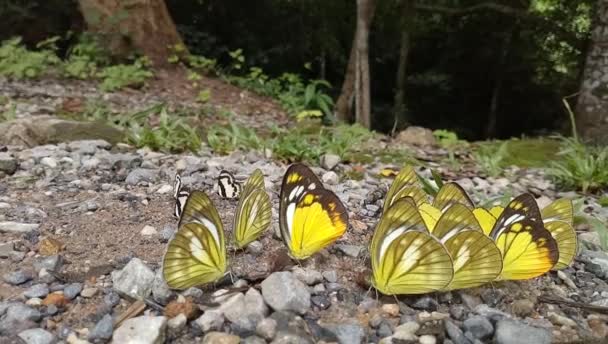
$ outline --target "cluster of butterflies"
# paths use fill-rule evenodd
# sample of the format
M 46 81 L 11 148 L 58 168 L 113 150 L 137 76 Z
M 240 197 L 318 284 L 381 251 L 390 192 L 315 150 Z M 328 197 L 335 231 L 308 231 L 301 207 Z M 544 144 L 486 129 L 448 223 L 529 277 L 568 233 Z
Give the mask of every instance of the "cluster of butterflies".
M 558 199 L 541 211 L 530 194 L 523 194 L 515 198 L 504 208 L 498 206 L 488 209 L 477 207 L 463 189 L 456 183 L 444 183 L 432 201 L 418 184 L 418 177 L 412 167 L 406 166 L 396 177 L 385 198 L 383 212 L 370 242 L 371 269 L 371 285 L 384 294 L 417 294 L 474 287 L 497 280 L 520 280 L 534 278 L 554 269 L 562 269 L 571 263 L 577 251 L 577 240 L 573 225 L 573 207 L 570 200 Z M 170 288 L 183 289 L 216 281 L 224 276 L 228 268 L 224 230 L 218 211 L 208 196 L 202 191 L 189 192 L 181 188 L 181 179 L 176 175 L 175 194 L 176 201 L 175 214 L 179 218 L 178 231 L 169 244 L 163 260 L 163 275 Z M 315 174 L 303 164 L 292 164 L 287 170 L 282 181 L 279 204 L 279 224 L 281 237 L 291 257 L 298 260 L 305 259 L 331 244 L 344 234 L 348 226 L 348 216 L 345 207 L 334 193 L 326 189 Z M 224 198 L 240 197 L 234 215 L 233 238 L 235 247 L 240 250 L 256 239 L 270 226 L 272 206 L 261 171 L 256 170 L 242 186 L 226 171 L 221 172 L 216 190 Z
M 216 281 L 225 275 L 228 267 L 226 241 L 222 222 L 217 209 L 209 197 L 202 191 L 198 190 L 190 192 L 182 188 L 181 178 L 177 174 L 174 188 L 175 206 L 175 215 L 179 218 L 178 229 L 175 235 L 169 242 L 163 261 L 163 276 L 169 287 L 176 289 L 183 289 Z M 348 226 L 348 219 L 346 209 L 334 193 L 326 189 L 315 174 L 303 164 L 293 164 L 287 170 L 283 178 L 280 194 L 279 219 L 281 236 L 289 252 L 290 256 L 298 260 L 305 259 L 332 243 L 344 234 Z M 226 198 L 240 197 L 234 214 L 233 238 L 236 249 L 242 249 L 255 240 L 270 226 L 272 207 L 269 195 L 266 191 L 263 173 L 259 170 L 255 170 L 242 186 L 226 171 L 221 172 L 215 188 L 219 195 Z
M 577 238 L 573 226 L 573 206 L 571 201 L 566 199 L 556 200 L 541 211 L 532 195 L 523 194 L 515 198 L 504 208 L 499 206 L 488 209 L 476 206 L 462 188 L 456 183 L 443 183 L 432 201 L 418 185 L 418 179 L 412 167 L 405 167 L 397 176 L 386 196 L 382 215 L 373 235 L 370 248 L 372 271 L 372 285 L 384 294 L 415 294 L 475 287 L 489 282 L 501 280 L 523 280 L 537 277 L 551 270 L 563 269 L 571 263 L 577 253 Z

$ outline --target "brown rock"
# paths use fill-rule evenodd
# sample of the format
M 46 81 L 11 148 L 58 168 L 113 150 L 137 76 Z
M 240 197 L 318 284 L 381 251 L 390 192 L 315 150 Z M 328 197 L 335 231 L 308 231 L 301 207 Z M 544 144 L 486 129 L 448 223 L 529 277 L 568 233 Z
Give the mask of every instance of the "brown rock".
M 68 304 L 69 304 L 70 300 L 64 296 L 62 292 L 55 292 L 46 296 L 46 297 L 42 302 L 42 304 L 46 306 L 50 305 L 54 305 L 58 307 L 64 307 Z
M 525 299 L 521 299 L 519 300 L 515 300 L 511 305 L 511 312 L 520 317 L 524 318 L 530 315 L 534 312 L 534 308 L 535 304 L 531 300 Z

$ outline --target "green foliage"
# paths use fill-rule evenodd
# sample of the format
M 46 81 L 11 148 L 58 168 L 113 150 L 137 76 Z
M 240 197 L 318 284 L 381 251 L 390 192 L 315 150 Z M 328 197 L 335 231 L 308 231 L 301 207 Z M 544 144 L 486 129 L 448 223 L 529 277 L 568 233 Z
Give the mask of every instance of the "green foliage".
M 146 122 L 142 125 L 136 119 L 131 124 L 131 132 L 129 136 L 129 141 L 138 147 L 148 147 L 154 150 L 166 152 L 178 152 L 188 150 L 196 152 L 200 149 L 201 143 L 201 139 L 198 133 L 181 118 L 175 114 L 171 115 L 168 112 L 167 107 L 163 106 L 160 110 L 159 115 L 159 124 L 153 126 Z
M 110 61 L 107 52 L 100 46 L 96 36 L 86 33 L 79 36 L 78 43 L 70 48 L 67 55 L 67 58 L 63 64 L 63 68 L 64 74 L 68 77 L 80 79 L 87 79 L 97 77 L 98 70 L 102 66 L 108 65 Z
M 33 79 L 50 72 L 52 67 L 59 64 L 60 60 L 55 53 L 55 43 L 58 38 L 54 37 L 37 44 L 38 51 L 34 51 L 28 50 L 22 43 L 21 38 L 13 38 L 3 42 L 0 48 L 0 75 L 18 79 Z
M 176 64 L 180 63 L 186 66 L 190 69 L 199 73 L 206 74 L 210 74 L 216 71 L 217 65 L 217 61 L 214 59 L 210 59 L 203 56 L 196 55 L 187 53 L 185 46 L 181 44 L 177 44 L 171 47 L 172 53 L 168 59 L 169 64 L 170 63 Z
M 495 177 L 500 176 L 505 165 L 505 159 L 508 154 L 507 146 L 509 141 L 505 141 L 498 146 L 491 144 L 483 144 L 479 146 L 477 150 L 473 153 L 473 157 L 479 169 L 488 176 Z
M 9 102 L 8 106 L 9 106 L 8 110 L 4 111 L 5 112 L 0 112 L 0 122 L 3 122 L 13 120 L 16 118 L 16 104 L 12 103 Z
M 558 185 L 564 188 L 573 188 L 582 190 L 583 192 L 592 191 L 608 187 L 608 147 L 604 146 L 602 147 L 588 146 L 572 138 L 561 138 L 561 147 L 558 154 L 559 159 L 551 163 L 548 171 Z
M 211 90 L 209 89 L 200 90 L 197 96 L 197 102 L 202 103 L 208 103 L 211 98 Z
M 448 151 L 448 161 L 451 166 L 455 167 L 459 164 L 455 156 L 455 151 L 459 146 L 467 144 L 467 142 L 459 139 L 457 134 L 455 132 L 443 129 L 438 129 L 433 131 L 433 136 L 436 138 L 440 145 Z
M 149 62 L 147 58 L 143 57 L 137 59 L 131 64 L 120 64 L 107 67 L 101 70 L 101 71 L 98 75 L 102 78 L 101 89 L 110 92 L 118 90 L 125 87 L 142 87 L 147 79 L 153 77 L 153 73 L 149 69 Z
M 207 142 L 212 149 L 217 153 L 222 154 L 226 154 L 239 149 L 260 149 L 263 145 L 263 141 L 259 138 L 257 134 L 253 129 L 239 125 L 231 121 L 227 127 L 215 125 L 211 127 L 207 133 Z

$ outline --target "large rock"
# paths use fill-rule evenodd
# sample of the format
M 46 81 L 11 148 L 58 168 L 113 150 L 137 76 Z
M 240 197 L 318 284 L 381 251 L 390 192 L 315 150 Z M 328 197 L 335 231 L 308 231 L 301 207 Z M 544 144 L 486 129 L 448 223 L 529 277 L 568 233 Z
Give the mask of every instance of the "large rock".
M 20 332 L 18 336 L 27 344 L 51 344 L 55 342 L 55 338 L 53 334 L 43 329 L 38 328 L 34 329 L 30 329 Z
M 7 145 L 21 145 L 31 147 L 52 143 L 68 142 L 89 139 L 101 139 L 111 143 L 118 143 L 124 138 L 124 134 L 120 130 L 100 122 L 83 122 L 60 119 L 49 116 L 38 116 L 34 117 L 18 119 L 3 123 L 0 123 L 0 144 Z
M 299 280 L 289 272 L 275 272 L 262 282 L 262 294 L 266 303 L 275 310 L 280 311 L 293 311 L 300 314 L 304 314 L 310 307 L 310 293 L 304 283 Z
M 24 233 L 29 233 L 33 231 L 38 229 L 40 226 L 40 224 L 33 224 L 21 223 L 10 221 L 6 221 L 4 222 L 0 222 L 0 232 Z
M 510 320 L 499 320 L 496 327 L 495 340 L 496 344 L 547 344 L 551 343 L 551 334 L 549 330 L 530 326 Z
M 160 344 L 165 343 L 165 335 L 167 324 L 167 318 L 163 316 L 142 316 L 126 320 L 114 333 L 112 343 L 115 344 Z
M 142 299 L 148 297 L 151 292 L 155 276 L 154 272 L 138 258 L 133 258 L 121 271 L 113 271 L 111 275 L 112 276 L 113 288 L 118 292 L 136 299 Z
M 403 143 L 422 147 L 436 145 L 436 140 L 431 130 L 426 128 L 415 126 L 409 126 L 398 134 L 395 140 L 399 143 Z

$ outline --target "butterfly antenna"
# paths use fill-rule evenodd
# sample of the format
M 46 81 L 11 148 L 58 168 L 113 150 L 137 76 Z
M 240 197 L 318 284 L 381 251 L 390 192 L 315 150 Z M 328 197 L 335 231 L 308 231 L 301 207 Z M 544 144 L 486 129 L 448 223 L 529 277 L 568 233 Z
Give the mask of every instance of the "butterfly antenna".
M 370 285 L 370 286 L 364 296 L 364 298 L 367 298 L 371 291 L 373 287 L 373 286 Z

